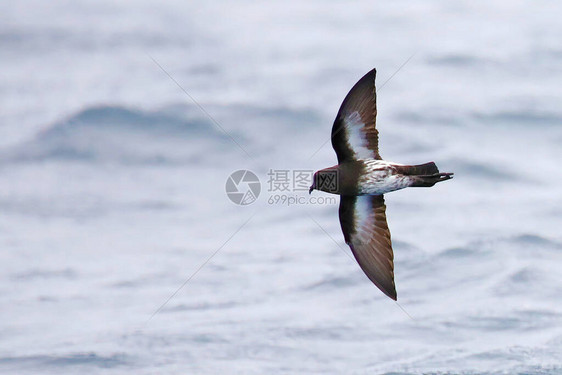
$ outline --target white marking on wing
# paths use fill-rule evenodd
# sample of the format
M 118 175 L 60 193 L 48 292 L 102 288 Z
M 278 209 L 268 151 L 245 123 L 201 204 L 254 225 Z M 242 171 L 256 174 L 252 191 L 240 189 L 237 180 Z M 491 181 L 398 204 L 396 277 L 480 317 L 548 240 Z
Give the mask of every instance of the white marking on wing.
M 375 156 L 373 150 L 368 149 L 368 142 L 365 134 L 363 130 L 365 125 L 361 119 L 360 114 L 356 111 L 349 115 L 344 118 L 344 122 L 346 130 L 347 141 L 354 154 L 356 159 L 369 158 L 374 158 Z
M 354 218 L 356 233 L 354 240 L 360 243 L 368 243 L 370 238 L 369 237 L 371 223 L 370 222 L 370 216 L 373 210 L 371 198 L 368 196 L 357 196 L 355 204 Z

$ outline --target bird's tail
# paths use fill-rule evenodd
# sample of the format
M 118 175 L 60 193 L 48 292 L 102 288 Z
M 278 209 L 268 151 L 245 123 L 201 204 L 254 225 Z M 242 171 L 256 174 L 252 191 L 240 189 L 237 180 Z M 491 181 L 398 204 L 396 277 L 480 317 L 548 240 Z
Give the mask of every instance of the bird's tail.
M 430 162 L 425 164 L 415 165 L 405 165 L 397 167 L 400 173 L 404 175 L 418 176 L 419 175 L 432 175 L 440 172 L 434 162 Z
M 453 178 L 454 173 L 438 173 L 430 175 L 420 175 L 412 177 L 412 187 L 430 187 L 435 185 L 436 183 L 448 180 Z
M 411 176 L 412 182 L 412 187 L 430 187 L 434 185 L 438 182 L 444 181 L 453 178 L 453 173 L 440 173 L 437 167 L 434 162 L 430 162 L 425 164 L 415 165 L 407 165 L 399 167 L 399 172 L 404 175 Z

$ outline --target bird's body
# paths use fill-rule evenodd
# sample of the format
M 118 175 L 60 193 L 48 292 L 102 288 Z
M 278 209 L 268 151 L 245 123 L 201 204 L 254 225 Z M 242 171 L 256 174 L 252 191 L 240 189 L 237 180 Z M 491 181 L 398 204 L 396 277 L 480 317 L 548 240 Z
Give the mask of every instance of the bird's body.
M 359 195 L 380 195 L 405 188 L 410 186 L 413 181 L 411 177 L 400 173 L 398 169 L 398 164 L 388 162 L 380 160 L 370 159 L 366 159 L 364 160 L 359 160 L 364 166 L 365 173 L 360 176 L 358 183 L 359 189 Z
M 339 213 L 342 230 L 345 238 L 359 264 L 371 281 L 389 297 L 396 300 L 397 296 L 394 283 L 393 253 L 390 236 L 386 220 L 386 210 L 383 194 L 409 187 L 430 187 L 437 183 L 452 178 L 453 173 L 440 173 L 435 163 L 431 162 L 419 165 L 405 165 L 382 160 L 378 151 L 378 132 L 376 128 L 376 97 L 375 82 L 376 70 L 374 69 L 360 79 L 347 95 L 340 108 L 332 129 L 332 144 L 338 157 L 338 164 L 332 167 L 323 169 L 315 173 L 310 192 L 315 189 L 341 196 Z
M 437 182 L 451 178 L 451 173 L 439 173 L 433 162 L 414 166 L 406 165 L 375 159 L 368 158 L 348 161 L 319 171 L 315 174 L 315 180 L 314 189 L 340 195 L 381 195 L 408 187 L 432 186 Z

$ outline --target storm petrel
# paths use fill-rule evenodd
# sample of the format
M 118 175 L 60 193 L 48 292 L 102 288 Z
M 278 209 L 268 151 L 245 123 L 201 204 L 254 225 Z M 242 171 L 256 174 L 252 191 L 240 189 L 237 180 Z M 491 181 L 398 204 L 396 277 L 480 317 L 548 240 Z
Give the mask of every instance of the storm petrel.
M 390 232 L 387 224 L 383 194 L 408 187 L 430 187 L 439 182 L 451 179 L 454 173 L 440 173 L 434 162 L 417 165 L 405 165 L 382 160 L 378 150 L 378 132 L 376 128 L 376 118 L 377 114 L 375 80 L 377 69 L 373 69 L 361 78 L 348 93 L 340 108 L 332 128 L 331 139 L 333 147 L 337 155 L 338 165 L 317 171 L 309 192 L 317 190 L 340 195 L 339 218 L 345 241 L 350 247 L 359 265 L 371 281 L 385 294 L 393 300 L 397 299 L 394 277 L 393 253 Z

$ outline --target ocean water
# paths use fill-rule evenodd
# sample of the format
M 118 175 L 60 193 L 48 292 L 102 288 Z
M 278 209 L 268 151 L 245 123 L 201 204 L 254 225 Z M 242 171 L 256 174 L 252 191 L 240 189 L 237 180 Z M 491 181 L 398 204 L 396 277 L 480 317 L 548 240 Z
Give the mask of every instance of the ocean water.
M 217 374 L 562 374 L 562 146 L 562 59 L 560 5 L 548 1 L 448 2 L 444 1 L 376 3 L 368 1 L 336 2 L 187 2 L 110 1 L 0 2 L 0 373 L 13 374 Z M 428 189 L 408 189 L 386 195 L 387 215 L 394 245 L 398 306 L 372 285 L 350 257 L 338 224 L 337 201 L 311 202 L 306 191 L 283 193 L 301 204 L 270 203 L 268 171 L 317 170 L 337 163 L 329 142 L 331 123 L 344 96 L 358 78 L 375 66 L 378 71 L 378 125 L 383 158 L 404 163 L 435 161 L 442 171 L 455 172 L 455 179 Z M 263 185 L 256 203 L 239 207 L 228 200 L 224 187 L 229 174 L 242 168 L 256 172 Z M 315 191 L 312 197 L 329 197 Z

